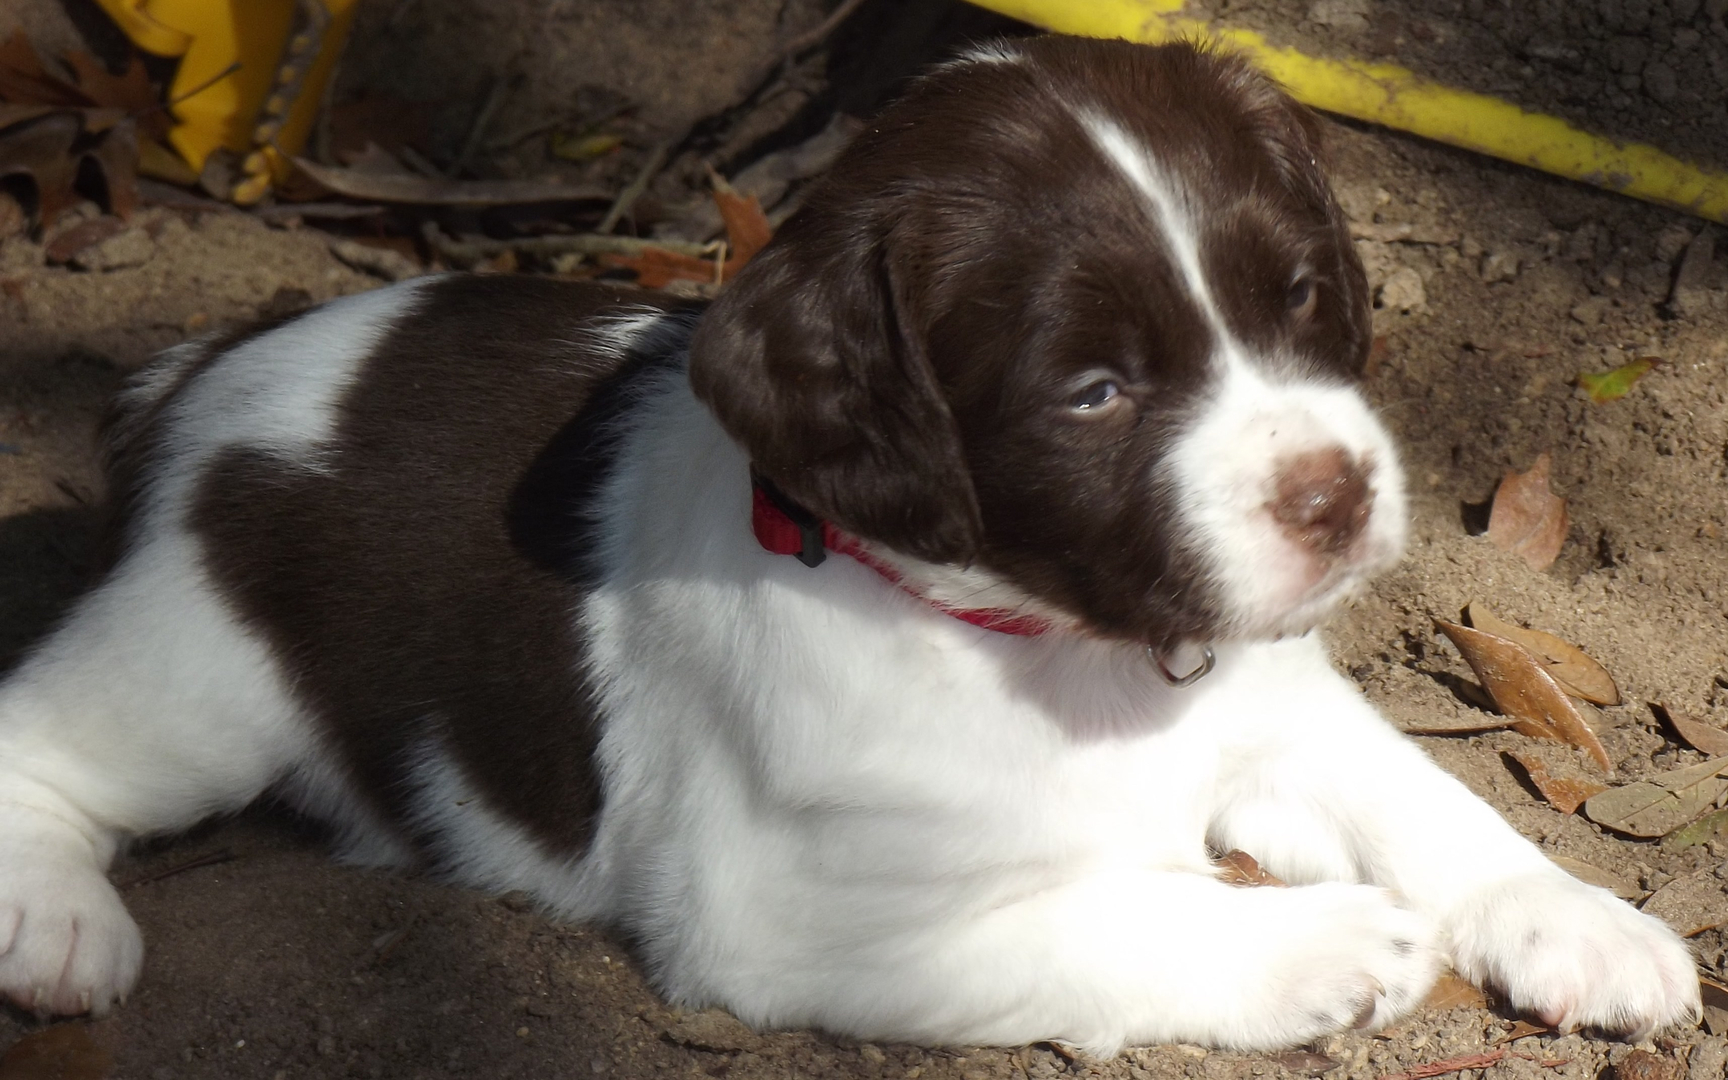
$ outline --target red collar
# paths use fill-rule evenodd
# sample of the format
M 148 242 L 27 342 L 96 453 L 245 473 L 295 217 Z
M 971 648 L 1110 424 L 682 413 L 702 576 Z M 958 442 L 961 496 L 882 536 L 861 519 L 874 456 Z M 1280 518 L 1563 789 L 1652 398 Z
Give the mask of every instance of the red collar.
M 872 555 L 857 538 L 818 518 L 784 496 L 766 479 L 753 476 L 752 529 L 761 546 L 771 553 L 796 556 L 808 567 L 820 566 L 829 550 L 847 556 L 872 570 L 903 591 L 947 615 L 985 629 L 1018 636 L 1038 636 L 1053 630 L 1052 624 L 1044 618 L 999 608 L 964 609 L 951 607 L 910 587 L 897 569 Z

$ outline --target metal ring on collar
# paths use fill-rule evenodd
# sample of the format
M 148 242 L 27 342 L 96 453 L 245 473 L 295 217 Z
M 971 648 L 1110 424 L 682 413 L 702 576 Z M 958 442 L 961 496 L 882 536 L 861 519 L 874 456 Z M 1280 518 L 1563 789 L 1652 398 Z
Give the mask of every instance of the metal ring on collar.
M 1172 673 L 1161 654 L 1149 644 L 1146 648 L 1148 658 L 1157 669 L 1165 681 L 1174 688 L 1186 687 L 1198 681 L 1210 672 L 1215 664 L 1215 656 L 1210 646 L 1202 646 L 1202 657 L 1199 664 L 1192 670 L 1182 675 Z

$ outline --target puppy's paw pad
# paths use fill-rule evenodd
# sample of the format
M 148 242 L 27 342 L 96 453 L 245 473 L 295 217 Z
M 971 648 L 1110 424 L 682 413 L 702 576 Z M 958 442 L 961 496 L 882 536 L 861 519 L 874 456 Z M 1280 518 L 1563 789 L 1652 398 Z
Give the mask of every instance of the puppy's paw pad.
M 1669 927 L 1608 893 L 1565 876 L 1544 874 L 1501 885 L 1470 900 L 1449 923 L 1457 967 L 1468 977 L 1498 986 L 1514 1007 L 1562 1030 L 1589 1028 L 1641 1038 L 1662 1027 L 1701 1015 L 1696 964 L 1684 943 Z
M 0 856 L 0 995 L 22 1008 L 45 1015 L 104 1014 L 135 984 L 142 962 L 142 940 L 137 927 L 106 877 L 92 864 L 70 859 L 21 861 Z

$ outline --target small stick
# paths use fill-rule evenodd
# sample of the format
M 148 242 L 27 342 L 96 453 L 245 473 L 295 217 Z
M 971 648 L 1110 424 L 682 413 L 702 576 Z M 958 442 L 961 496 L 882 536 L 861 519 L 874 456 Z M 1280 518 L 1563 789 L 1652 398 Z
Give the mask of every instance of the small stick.
M 608 234 L 612 231 L 646 189 L 665 164 L 675 141 L 669 140 L 658 144 L 631 182 L 621 191 L 595 230 L 598 234 Z
M 779 52 L 774 62 L 774 66 L 794 58 L 799 54 L 817 45 L 827 37 L 861 5 L 862 0 L 843 0 L 825 20 L 812 29 L 791 39 Z
M 125 890 L 151 883 L 192 870 L 223 863 L 234 860 L 236 856 L 230 849 L 222 849 L 215 852 L 204 855 L 122 883 L 118 888 Z
M 487 94 L 476 116 L 461 150 L 445 172 L 453 177 L 459 173 L 478 149 L 495 112 L 502 103 L 508 84 L 505 78 L 494 76 Z
M 637 256 L 649 249 L 660 249 L 697 258 L 707 257 L 713 253 L 714 245 L 668 240 L 655 240 L 592 233 L 536 236 L 505 240 L 482 239 L 460 240 L 446 236 L 431 222 L 427 222 L 422 231 L 428 242 L 439 254 L 452 261 L 466 263 L 494 257 L 506 251 L 545 259 L 565 254 L 591 255 L 614 254 Z
M 1501 1049 L 1479 1054 L 1462 1056 L 1438 1061 L 1418 1066 L 1406 1072 L 1382 1075 L 1378 1080 L 1426 1080 L 1465 1069 L 1489 1067 L 1504 1059 L 1509 1051 Z

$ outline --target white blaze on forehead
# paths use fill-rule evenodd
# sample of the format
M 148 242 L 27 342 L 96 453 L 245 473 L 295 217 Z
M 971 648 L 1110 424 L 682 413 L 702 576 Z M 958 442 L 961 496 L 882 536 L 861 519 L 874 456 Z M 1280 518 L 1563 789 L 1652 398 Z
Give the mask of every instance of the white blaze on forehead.
M 1220 355 L 1228 362 L 1239 361 L 1244 352 L 1221 315 L 1201 263 L 1197 231 L 1188 210 L 1186 194 L 1181 185 L 1164 170 L 1147 149 L 1112 120 L 1090 109 L 1077 110 L 1078 120 L 1094 144 L 1144 198 L 1174 260 L 1188 294 L 1212 328 Z

